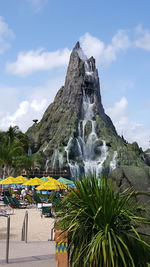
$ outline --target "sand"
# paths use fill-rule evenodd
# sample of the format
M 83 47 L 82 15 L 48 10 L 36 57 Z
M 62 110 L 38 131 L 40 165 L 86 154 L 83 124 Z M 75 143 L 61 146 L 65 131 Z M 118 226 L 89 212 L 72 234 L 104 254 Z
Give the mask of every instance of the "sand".
M 41 212 L 35 207 L 31 207 L 33 208 L 21 209 L 14 209 L 14 214 L 10 215 L 10 240 L 20 241 L 21 239 L 21 233 L 25 212 L 28 211 L 28 241 L 48 241 L 49 238 L 50 240 L 50 236 L 51 230 L 54 224 L 55 219 L 53 218 L 43 216 L 41 219 Z M 2 240 L 6 238 L 6 223 L 7 219 L 3 217 L 0 216 L 0 240 Z

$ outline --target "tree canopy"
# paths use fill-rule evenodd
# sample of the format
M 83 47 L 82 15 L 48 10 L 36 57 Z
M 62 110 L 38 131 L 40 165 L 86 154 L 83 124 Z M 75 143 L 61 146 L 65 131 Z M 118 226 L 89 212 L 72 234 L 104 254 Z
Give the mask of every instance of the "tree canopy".
M 28 169 L 34 166 L 35 159 L 37 159 L 37 155 L 29 155 L 28 151 L 30 147 L 30 140 L 27 135 L 21 132 L 18 126 L 14 126 L 14 127 L 10 126 L 7 132 L 0 132 L 0 164 L 3 178 L 12 175 L 16 172 L 18 172 L 18 173 L 23 169 Z

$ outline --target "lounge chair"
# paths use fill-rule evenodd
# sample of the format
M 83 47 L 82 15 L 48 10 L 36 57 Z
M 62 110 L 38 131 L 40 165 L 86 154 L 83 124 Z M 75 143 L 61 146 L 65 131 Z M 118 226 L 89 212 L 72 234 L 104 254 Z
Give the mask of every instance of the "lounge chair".
M 33 198 L 35 203 L 37 204 L 38 203 L 42 203 L 42 202 L 40 198 L 37 194 L 34 194 Z
M 4 196 L 3 201 L 5 205 L 9 205 L 9 202 L 8 197 Z
M 10 197 L 6 197 L 6 201 L 8 201 L 8 204 L 6 204 L 13 208 L 26 208 L 27 206 L 27 205 L 23 203 L 23 204 L 20 203 L 18 199 Z
M 41 217 L 43 217 L 43 215 L 47 216 L 48 217 L 53 217 L 51 211 L 51 207 L 43 207 L 42 205 L 41 213 Z

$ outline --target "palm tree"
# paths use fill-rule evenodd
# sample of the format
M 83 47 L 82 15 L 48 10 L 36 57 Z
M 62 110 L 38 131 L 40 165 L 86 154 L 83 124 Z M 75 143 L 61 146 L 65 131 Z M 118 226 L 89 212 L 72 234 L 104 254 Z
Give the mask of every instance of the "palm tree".
M 22 133 L 18 126 L 14 126 L 13 128 L 11 125 L 6 133 L 6 136 L 8 140 L 10 143 L 16 140 L 17 141 L 20 143 L 26 152 L 28 151 L 29 143 L 29 138 L 26 134 Z
M 0 166 L 2 166 L 3 170 L 3 178 L 8 177 L 6 176 L 12 175 L 13 169 L 14 171 L 14 166 L 15 158 L 23 154 L 23 149 L 20 143 L 16 141 L 11 141 L 10 143 L 6 137 L 4 140 L 3 138 L 3 143 L 0 144 Z
M 150 261 L 150 245 L 145 240 L 145 234 L 140 230 L 143 225 L 149 225 L 150 221 L 146 216 L 144 206 L 140 205 L 135 199 L 138 193 L 130 190 L 119 192 L 113 183 L 108 183 L 107 179 L 103 178 L 101 180 L 94 177 L 87 177 L 75 182 L 77 190 L 72 190 L 67 196 L 64 201 L 64 209 L 61 213 L 61 217 L 58 222 L 58 224 L 62 225 L 64 231 L 68 231 L 69 245 L 69 258 L 71 266 L 106 267 L 129 267 L 146 266 Z
M 18 126 L 14 126 L 13 128 L 11 125 L 6 133 L 7 138 L 8 137 L 9 142 L 12 142 L 17 139 L 17 135 L 21 132 L 20 131 Z
M 15 158 L 13 164 L 15 170 L 16 168 L 17 172 L 17 173 L 23 171 L 21 170 L 26 170 L 27 172 L 27 174 L 29 170 L 33 169 L 38 166 L 40 168 L 42 166 L 42 162 L 43 163 L 41 158 L 39 154 L 34 154 L 30 156 L 27 155 L 29 154 L 23 154 L 21 155 L 20 155 L 16 157 Z
M 27 169 L 31 168 L 34 164 L 34 157 L 30 157 L 27 155 L 29 144 L 29 140 L 28 136 L 20 131 L 18 126 L 13 126 L 15 127 L 10 126 L 7 132 L 0 132 L 0 165 L 3 170 L 2 173 L 3 173 L 3 177 L 4 179 L 6 176 L 13 175 L 15 172 L 16 169 L 18 173 L 20 171 L 23 169 Z

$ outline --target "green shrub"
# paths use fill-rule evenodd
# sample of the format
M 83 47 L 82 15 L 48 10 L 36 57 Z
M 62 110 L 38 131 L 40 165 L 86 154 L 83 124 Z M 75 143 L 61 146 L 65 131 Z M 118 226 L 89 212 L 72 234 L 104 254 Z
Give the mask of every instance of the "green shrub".
M 84 266 L 93 267 L 128 267 L 147 266 L 147 263 L 150 263 L 150 246 L 144 239 L 145 235 L 140 230 L 143 225 L 149 225 L 150 221 L 147 217 L 146 210 L 143 205 L 142 205 L 135 200 L 138 193 L 128 189 L 120 193 L 113 183 L 109 183 L 106 178 L 98 179 L 92 176 L 90 176 L 75 182 L 76 186 L 76 190 L 72 190 L 66 197 L 61 214 L 61 218 L 58 223 L 64 228 L 64 231 L 68 231 L 69 243 L 69 255 L 70 265 L 76 267 Z

